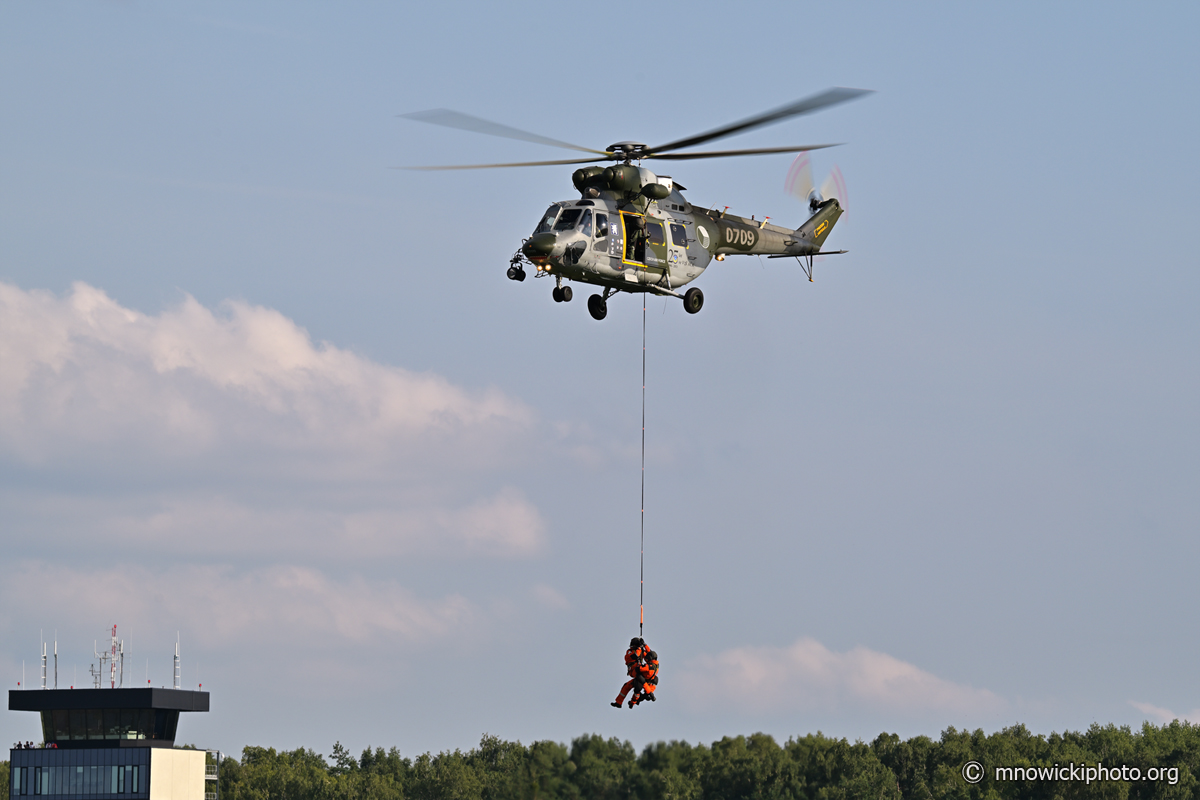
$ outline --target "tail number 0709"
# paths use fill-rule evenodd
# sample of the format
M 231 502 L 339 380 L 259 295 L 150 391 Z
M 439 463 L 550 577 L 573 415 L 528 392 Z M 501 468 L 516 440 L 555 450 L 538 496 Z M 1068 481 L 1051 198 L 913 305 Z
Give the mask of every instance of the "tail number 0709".
M 731 227 L 726 228 L 726 240 L 728 244 L 736 246 L 748 247 L 752 247 L 757 239 L 754 231 Z

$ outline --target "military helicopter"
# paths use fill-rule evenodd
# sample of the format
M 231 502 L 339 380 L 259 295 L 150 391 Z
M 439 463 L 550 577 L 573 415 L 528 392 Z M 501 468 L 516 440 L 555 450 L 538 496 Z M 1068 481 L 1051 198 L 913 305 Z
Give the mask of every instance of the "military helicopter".
M 589 164 L 574 171 L 572 181 L 581 198 L 553 203 L 510 261 L 506 276 L 517 282 L 526 280 L 526 265 L 536 269 L 535 277 L 553 277 L 552 298 L 557 302 L 570 302 L 574 294 L 568 280 L 602 287 L 602 293 L 590 295 L 587 305 L 593 319 L 605 319 L 608 299 L 617 292 L 648 292 L 680 298 L 687 313 L 699 313 L 705 299 L 697 286 L 679 291 L 700 276 L 713 259 L 721 262 L 729 255 L 761 255 L 807 259 L 806 271 L 811 281 L 813 257 L 845 253 L 821 249 L 843 211 L 839 200 L 812 189 L 808 194 L 809 218 L 796 230 L 762 221 L 692 206 L 682 195 L 686 188 L 669 176 L 656 174 L 639 165 L 644 160 L 683 160 L 810 151 L 835 145 L 824 144 L 736 150 L 675 152 L 835 105 L 869 94 L 868 90 L 837 87 L 740 121 L 697 135 L 652 147 L 633 141 L 618 142 L 603 150 L 590 149 L 446 109 L 400 115 L 406 118 L 438 125 L 585 152 L 589 158 L 511 163 L 408 167 L 402 169 L 448 170 Z

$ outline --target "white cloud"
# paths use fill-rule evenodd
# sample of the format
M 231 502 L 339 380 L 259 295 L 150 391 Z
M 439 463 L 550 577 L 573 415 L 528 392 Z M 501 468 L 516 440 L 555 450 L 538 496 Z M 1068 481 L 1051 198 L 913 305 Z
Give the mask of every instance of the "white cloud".
M 535 599 L 542 605 L 555 610 L 565 610 L 570 609 L 571 605 L 568 599 L 560 592 L 552 586 L 545 584 L 538 584 L 533 587 L 532 592 Z
M 468 392 L 435 375 L 419 374 L 373 362 L 328 344 L 314 345 L 305 331 L 277 311 L 229 300 L 219 316 L 188 296 L 178 307 L 151 316 L 122 307 L 100 290 L 78 282 L 66 298 L 0 283 L 0 445 L 28 463 L 39 463 L 90 448 L 122 447 L 125 455 L 141 445 L 191 456 L 221 448 L 246 451 L 266 447 L 302 455 L 351 460 L 365 467 L 393 463 L 401 456 L 441 450 L 469 435 L 473 448 L 451 447 L 456 461 L 484 452 L 492 439 L 524 430 L 532 419 L 528 408 L 496 391 Z
M 226 567 L 182 566 L 153 570 L 135 566 L 97 570 L 75 569 L 42 562 L 29 562 L 7 571 L 0 594 L 5 609 L 20 618 L 75 618 L 82 614 L 103 619 L 155 621 L 193 632 L 199 643 L 209 646 L 247 642 L 299 642 L 332 638 L 360 643 L 375 635 L 406 641 L 422 641 L 454 634 L 476 623 L 480 612 L 466 599 L 455 593 L 434 601 L 423 600 L 392 581 L 371 581 L 355 576 L 338 581 L 314 569 L 287 564 L 241 571 Z
M 544 524 L 537 509 L 516 490 L 509 488 L 492 497 L 461 509 L 425 508 L 353 513 L 344 518 L 335 537 L 349 552 L 383 554 L 402 552 L 455 552 L 460 555 L 529 555 L 538 551 L 543 541 Z
M 78 282 L 65 297 L 0 283 L 0 460 L 33 477 L 33 484 L 0 491 L 0 501 L 11 532 L 67 551 L 66 545 L 150 548 L 153 553 L 194 554 L 196 540 L 224 554 L 274 554 L 285 541 L 289 558 L 362 558 L 436 553 L 469 556 L 528 556 L 540 551 L 546 527 L 537 508 L 507 481 L 536 441 L 531 410 L 496 390 L 468 391 L 438 376 L 380 364 L 326 343 L 315 345 L 304 330 L 276 311 L 231 300 L 217 314 L 190 298 L 155 316 L 124 308 L 100 290 Z M 103 492 L 79 487 L 103 484 Z
M 253 555 L 275 558 L 284 542 L 288 558 L 311 557 L 339 560 L 426 555 L 523 557 L 537 554 L 545 543 L 545 524 L 538 509 L 518 490 L 510 487 L 458 507 L 415 496 L 391 503 L 386 498 L 366 497 L 367 511 L 294 495 L 284 505 L 255 505 L 224 494 L 167 494 L 129 500 L 85 497 L 62 501 L 44 496 L 17 496 L 0 492 L 0 500 L 11 515 L 25 521 L 25 532 L 51 547 L 77 541 L 75 527 L 80 519 L 90 520 L 91 536 L 107 548 L 119 547 L 140 552 L 188 557 L 196 555 L 196 542 L 223 558 Z
M 1150 704 L 1130 701 L 1130 704 L 1144 714 L 1149 720 L 1164 724 L 1178 720 L 1200 724 L 1200 708 L 1182 714 Z
M 679 680 L 684 698 L 697 710 L 720 708 L 759 712 L 845 709 L 849 707 L 877 710 L 953 713 L 990 713 L 1003 709 L 1006 703 L 992 692 L 948 681 L 889 655 L 859 647 L 843 653 L 833 652 L 812 638 L 802 638 L 787 647 L 743 647 L 726 650 L 714 656 L 703 656 L 687 663 Z

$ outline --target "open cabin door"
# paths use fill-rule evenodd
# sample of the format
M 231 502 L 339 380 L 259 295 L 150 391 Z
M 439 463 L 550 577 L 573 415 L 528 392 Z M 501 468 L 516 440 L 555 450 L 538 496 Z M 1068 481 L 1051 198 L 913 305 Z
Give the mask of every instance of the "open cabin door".
M 650 219 L 639 213 L 620 212 L 623 241 L 623 267 L 635 269 L 639 283 L 657 283 L 662 279 L 667 263 L 667 246 L 662 222 Z

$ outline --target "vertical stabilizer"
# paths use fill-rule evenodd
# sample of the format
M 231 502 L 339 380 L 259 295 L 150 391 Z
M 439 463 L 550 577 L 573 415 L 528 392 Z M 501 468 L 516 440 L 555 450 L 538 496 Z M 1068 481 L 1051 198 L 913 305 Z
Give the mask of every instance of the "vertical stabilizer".
M 796 231 L 802 241 L 819 249 L 825 241 L 843 212 L 841 205 L 835 197 L 823 202 L 811 218 Z

